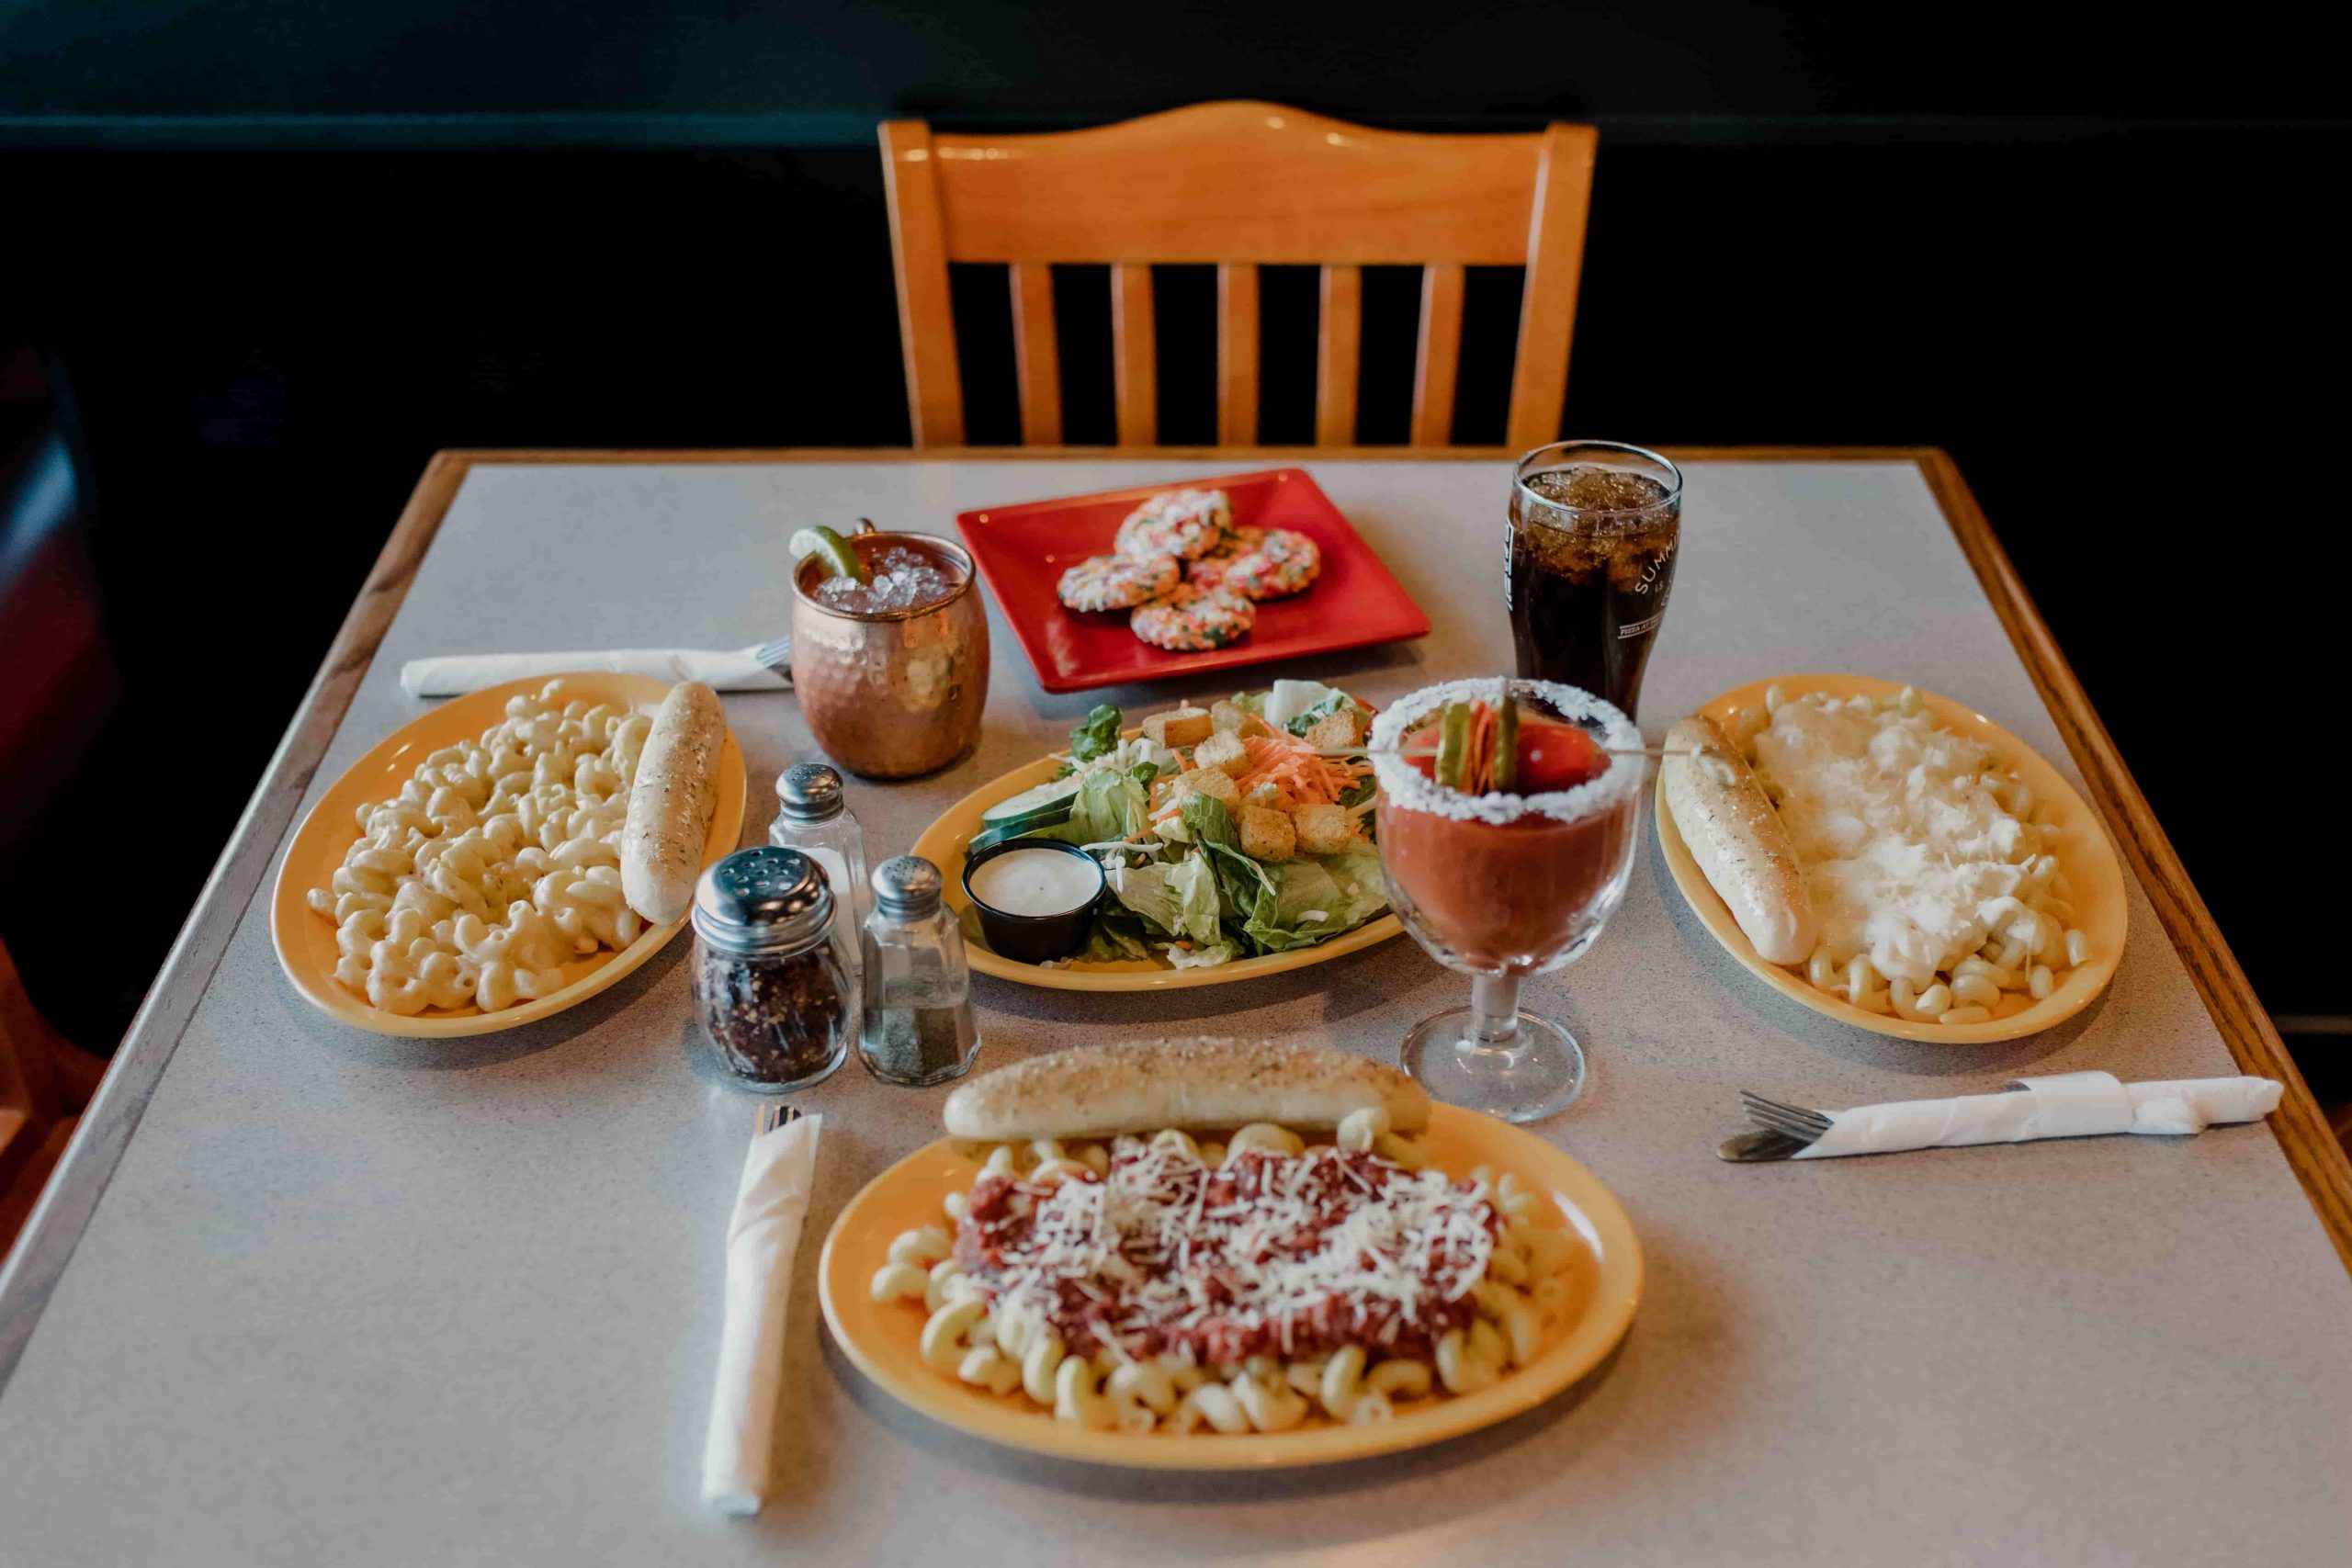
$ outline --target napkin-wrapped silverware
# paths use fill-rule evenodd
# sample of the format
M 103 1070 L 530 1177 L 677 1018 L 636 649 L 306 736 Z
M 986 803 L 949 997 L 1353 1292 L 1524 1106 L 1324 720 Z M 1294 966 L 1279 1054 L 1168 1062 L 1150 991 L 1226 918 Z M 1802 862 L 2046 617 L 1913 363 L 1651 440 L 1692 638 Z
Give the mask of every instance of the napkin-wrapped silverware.
M 643 675 L 670 682 L 698 682 L 718 691 L 777 691 L 790 688 L 790 638 L 784 637 L 731 652 L 680 649 L 632 649 L 535 653 L 458 655 L 410 660 L 401 667 L 401 689 L 410 696 L 456 695 L 537 674 L 585 671 Z
M 783 1123 L 762 1133 L 752 1142 L 728 1230 L 725 1303 L 716 1386 L 703 1466 L 703 1500 L 723 1512 L 746 1516 L 758 1512 L 767 1483 L 784 1355 L 784 1336 L 795 1258 L 811 1192 L 821 1116 L 793 1114 L 787 1108 Z
M 2251 1077 L 2125 1083 L 2105 1071 L 2020 1077 L 2004 1093 L 1877 1104 L 1826 1112 L 1781 1104 L 1743 1091 L 1744 1109 L 1761 1130 L 1729 1139 L 1717 1149 L 1722 1158 L 1736 1161 L 1797 1159 L 2117 1134 L 2176 1135 L 2196 1134 L 2211 1125 L 2257 1121 L 2278 1107 L 2284 1087 L 2276 1080 Z

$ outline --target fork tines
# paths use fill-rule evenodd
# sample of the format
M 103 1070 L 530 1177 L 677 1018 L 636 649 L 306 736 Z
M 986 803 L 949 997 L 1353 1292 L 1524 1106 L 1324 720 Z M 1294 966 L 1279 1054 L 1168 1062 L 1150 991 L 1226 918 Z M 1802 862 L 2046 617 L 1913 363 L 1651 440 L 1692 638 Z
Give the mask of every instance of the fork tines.
M 752 651 L 752 657 L 756 662 L 768 669 L 789 676 L 791 638 L 788 634 L 762 644 Z
M 797 1105 L 777 1101 L 763 1104 L 760 1110 L 758 1127 L 760 1134 L 763 1135 L 800 1118 L 804 1113 Z
M 1742 1089 L 1738 1093 L 1742 1107 L 1751 1121 L 1763 1128 L 1812 1143 L 1828 1132 L 1832 1118 L 1818 1111 L 1777 1101 Z

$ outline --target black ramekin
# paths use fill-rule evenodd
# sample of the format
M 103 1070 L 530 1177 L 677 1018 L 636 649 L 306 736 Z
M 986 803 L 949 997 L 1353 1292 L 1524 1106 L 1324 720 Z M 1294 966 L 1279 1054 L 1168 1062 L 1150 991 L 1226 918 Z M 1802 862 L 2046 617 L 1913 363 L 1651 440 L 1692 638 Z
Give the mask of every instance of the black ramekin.
M 1090 915 L 1107 885 L 1100 863 L 1088 852 L 1059 840 L 1032 838 L 1004 840 L 968 857 L 959 880 L 977 914 L 989 950 L 1012 961 L 1035 964 L 1069 957 L 1085 943 Z M 974 869 L 997 856 L 1018 850 L 1040 850 L 1068 853 L 1082 859 L 1096 873 L 1097 893 L 1071 911 L 1046 916 L 1021 916 L 991 908 L 972 892 L 971 874 Z

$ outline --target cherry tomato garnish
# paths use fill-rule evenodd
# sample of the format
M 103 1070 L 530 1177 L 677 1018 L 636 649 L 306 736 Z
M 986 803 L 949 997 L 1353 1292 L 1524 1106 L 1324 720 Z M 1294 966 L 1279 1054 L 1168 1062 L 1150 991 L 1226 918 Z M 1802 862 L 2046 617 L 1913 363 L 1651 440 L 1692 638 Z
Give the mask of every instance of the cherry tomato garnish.
M 1610 759 L 1588 732 L 1577 726 L 1523 716 L 1518 743 L 1520 794 L 1537 794 L 1571 789 L 1599 777 L 1609 770 Z

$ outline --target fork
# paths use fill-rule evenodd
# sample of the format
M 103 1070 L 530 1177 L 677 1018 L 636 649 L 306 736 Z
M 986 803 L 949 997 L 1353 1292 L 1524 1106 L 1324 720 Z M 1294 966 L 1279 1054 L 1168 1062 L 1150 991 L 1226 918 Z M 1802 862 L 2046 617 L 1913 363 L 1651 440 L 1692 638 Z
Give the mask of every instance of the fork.
M 1743 1089 L 1737 1092 L 1742 1107 L 1751 1120 L 1761 1127 L 1811 1143 L 1828 1132 L 1833 1119 L 1819 1111 L 1781 1102 Z
M 791 673 L 790 667 L 791 638 L 788 633 L 759 645 L 751 650 L 751 656 L 757 663 L 783 676 L 788 681 Z
M 758 1134 L 763 1136 L 800 1118 L 804 1113 L 798 1106 L 782 1101 L 771 1101 L 761 1105 L 758 1122 Z

